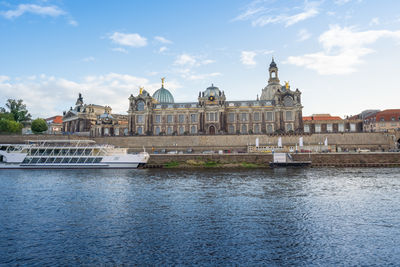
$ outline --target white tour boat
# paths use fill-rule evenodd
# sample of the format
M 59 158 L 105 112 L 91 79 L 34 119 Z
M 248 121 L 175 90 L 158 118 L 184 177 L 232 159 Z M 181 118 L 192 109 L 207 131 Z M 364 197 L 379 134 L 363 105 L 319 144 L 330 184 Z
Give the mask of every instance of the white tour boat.
M 90 168 L 137 168 L 145 165 L 151 156 L 146 152 L 141 152 L 137 154 L 127 154 L 127 148 L 118 148 L 111 145 L 100 145 L 91 140 L 37 140 L 33 141 L 27 141 L 26 144 L 0 144 L 0 168 L 12 168 L 43 169 Z

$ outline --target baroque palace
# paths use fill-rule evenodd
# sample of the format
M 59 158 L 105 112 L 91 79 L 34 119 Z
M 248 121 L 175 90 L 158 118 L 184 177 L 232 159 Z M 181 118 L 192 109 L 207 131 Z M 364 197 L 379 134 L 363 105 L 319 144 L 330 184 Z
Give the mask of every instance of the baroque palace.
M 172 95 L 164 86 L 164 78 L 162 78 L 162 86 L 152 96 L 142 88 L 138 96 L 129 96 L 129 108 L 128 112 L 129 130 L 129 135 L 185 135 L 204 134 L 208 135 L 221 134 L 249 134 L 299 132 L 303 131 L 301 92 L 297 89 L 293 92 L 287 82 L 283 87 L 278 77 L 278 68 L 273 58 L 269 68 L 269 78 L 267 86 L 262 91 L 261 97 L 255 100 L 227 101 L 225 92 L 212 85 L 204 91 L 199 93 L 197 102 L 175 103 Z
M 293 133 L 303 132 L 303 124 L 301 98 L 301 93 L 298 89 L 292 90 L 287 82 L 282 87 L 278 75 L 278 68 L 273 58 L 269 68 L 269 76 L 268 83 L 262 91 L 261 96 L 254 100 L 232 101 L 226 100 L 225 92 L 212 85 L 199 94 L 196 102 L 175 103 L 173 95 L 164 86 L 164 78 L 162 78 L 162 85 L 152 96 L 142 88 L 137 96 L 130 95 L 128 115 L 112 114 L 110 107 L 83 103 L 83 97 L 79 95 L 75 107 L 63 113 L 63 132 L 95 136 L 154 135 L 194 135 L 203 134 L 207 135 L 222 134 L 252 134 Z

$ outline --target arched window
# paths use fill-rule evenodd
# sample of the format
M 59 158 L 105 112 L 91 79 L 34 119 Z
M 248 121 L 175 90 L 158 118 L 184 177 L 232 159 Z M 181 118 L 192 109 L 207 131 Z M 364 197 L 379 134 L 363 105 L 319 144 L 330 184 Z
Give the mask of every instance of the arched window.
M 138 101 L 137 104 L 137 110 L 139 111 L 143 111 L 144 109 L 144 108 L 145 105 L 143 101 Z

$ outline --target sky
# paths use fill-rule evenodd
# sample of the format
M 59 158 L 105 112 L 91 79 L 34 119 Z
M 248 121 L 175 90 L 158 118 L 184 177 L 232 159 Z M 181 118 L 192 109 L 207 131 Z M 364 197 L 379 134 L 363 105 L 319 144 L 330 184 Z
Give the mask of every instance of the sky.
M 196 102 L 199 93 L 212 84 L 224 91 L 228 100 L 255 100 L 267 83 L 269 65 L 273 56 L 278 66 L 281 83 L 288 81 L 293 91 L 297 88 L 302 92 L 303 116 L 322 113 L 341 116 L 354 115 L 368 109 L 382 109 L 399 108 L 400 89 L 398 81 L 400 66 L 400 0 L 367 0 L 297 1 L 265 0 L 243 1 L 234 0 L 202 1 L 172 0 L 168 1 L 88 0 L 26 0 L 22 1 L 0 0 L 0 106 L 5 106 L 7 98 L 22 99 L 33 117 L 45 118 L 60 114 L 75 104 L 78 94 L 82 93 L 85 103 L 111 106 L 114 113 L 127 114 L 129 95 L 137 95 L 142 85 L 150 94 L 162 86 L 160 78 L 165 77 L 165 87 L 170 90 L 177 102 Z

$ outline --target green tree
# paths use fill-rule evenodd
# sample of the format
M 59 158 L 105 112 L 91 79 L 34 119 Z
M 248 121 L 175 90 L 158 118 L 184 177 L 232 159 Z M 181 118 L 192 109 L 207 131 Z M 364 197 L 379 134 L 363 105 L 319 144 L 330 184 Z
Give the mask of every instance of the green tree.
M 32 121 L 31 128 L 31 130 L 35 133 L 41 133 L 47 130 L 48 128 L 46 121 L 43 119 L 39 118 Z
M 15 120 L 10 120 L 3 118 L 1 118 L 0 121 L 0 132 L 3 133 L 20 133 L 23 127 L 24 126 L 20 123 L 13 121 Z
M 9 113 L 13 115 L 15 121 L 18 122 L 26 124 L 27 122 L 31 120 L 31 116 L 27 109 L 25 104 L 23 104 L 23 100 L 21 99 L 17 100 L 13 99 L 8 99 L 6 105 L 6 106 L 9 110 Z

